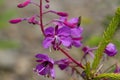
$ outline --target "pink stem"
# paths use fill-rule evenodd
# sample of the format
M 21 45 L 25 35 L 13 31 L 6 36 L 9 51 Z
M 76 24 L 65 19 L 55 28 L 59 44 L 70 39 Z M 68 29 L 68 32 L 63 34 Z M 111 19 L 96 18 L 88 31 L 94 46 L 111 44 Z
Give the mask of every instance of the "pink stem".
M 41 30 L 44 36 L 45 36 L 44 28 L 43 24 L 42 15 L 42 0 L 40 0 L 40 24 Z
M 59 50 L 63 53 L 65 54 L 63 55 L 65 55 L 70 59 L 76 64 L 83 69 L 85 69 L 85 67 L 80 63 L 79 63 L 75 60 L 65 51 L 61 48 L 59 46 Z
M 45 14 L 46 14 L 50 12 L 53 13 L 57 13 L 55 11 L 51 10 L 47 11 L 42 13 Z

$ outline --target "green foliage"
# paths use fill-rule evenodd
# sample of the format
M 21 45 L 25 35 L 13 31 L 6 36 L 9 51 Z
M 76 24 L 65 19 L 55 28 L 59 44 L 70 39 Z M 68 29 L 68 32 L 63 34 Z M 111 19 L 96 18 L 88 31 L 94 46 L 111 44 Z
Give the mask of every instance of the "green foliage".
M 86 75 L 86 79 L 90 79 L 91 75 L 90 67 L 90 63 L 88 61 L 86 64 L 85 72 L 87 76 Z
M 98 48 L 96 52 L 94 60 L 92 65 L 92 69 L 96 69 L 98 66 L 102 57 L 104 50 L 107 44 L 111 41 L 114 34 L 115 33 L 118 26 L 120 22 L 120 8 L 118 8 L 115 15 L 112 20 L 111 22 L 107 28 L 104 32 L 103 37 L 100 42 L 98 46 Z
M 86 39 L 88 40 L 84 43 L 90 46 L 97 46 L 101 39 L 101 37 L 96 36 L 92 36 L 88 39 Z
M 118 50 L 120 51 L 120 41 L 118 40 L 113 40 L 113 41 L 115 44 Z
M 107 79 L 105 78 L 112 80 L 120 80 L 120 74 L 110 73 L 104 73 L 102 74 L 98 74 L 100 75 L 96 76 L 94 80 L 99 80 L 104 78 Z
M 18 48 L 19 46 L 19 44 L 13 41 L 8 40 L 10 41 L 4 40 L 0 40 L 0 49 L 5 49 Z

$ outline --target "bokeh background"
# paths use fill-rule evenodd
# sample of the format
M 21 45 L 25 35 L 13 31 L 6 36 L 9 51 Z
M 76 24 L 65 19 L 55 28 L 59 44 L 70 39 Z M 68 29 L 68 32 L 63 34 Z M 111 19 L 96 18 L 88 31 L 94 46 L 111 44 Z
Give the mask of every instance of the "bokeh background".
M 19 9 L 15 6 L 19 3 L 25 0 L 0 0 L 0 80 L 35 80 L 39 79 L 48 80 L 48 78 L 46 78 L 39 76 L 34 73 L 33 74 L 33 69 L 35 66 L 35 60 L 34 55 L 37 53 L 50 53 L 49 55 L 54 58 L 57 59 L 61 59 L 59 58 L 64 57 L 64 55 L 59 53 L 60 52 L 49 52 L 49 50 L 43 48 L 41 44 L 43 37 L 41 32 L 39 26 L 37 26 L 31 25 L 26 22 L 24 22 L 17 24 L 13 25 L 8 23 L 9 20 L 14 18 L 21 17 L 29 17 L 34 14 L 39 13 L 39 8 L 35 6 L 31 5 L 28 6 L 22 9 Z M 51 9 L 59 11 L 64 11 L 69 13 L 69 18 L 82 16 L 82 21 L 81 26 L 84 27 L 83 40 L 84 45 L 90 45 L 90 47 L 96 46 L 101 38 L 102 33 L 107 26 L 112 17 L 113 16 L 116 9 L 120 4 L 120 0 L 51 0 L 50 5 Z M 65 79 L 76 80 L 68 76 L 71 74 L 65 74 L 68 72 L 60 71 L 57 67 L 56 69 L 56 75 L 57 79 L 55 80 L 67 80 Z M 76 59 L 80 59 L 80 58 L 82 54 L 80 50 L 80 49 L 73 48 L 70 52 L 72 56 Z M 115 35 L 113 42 L 114 43 L 116 44 L 118 49 L 120 50 L 120 33 L 119 28 Z M 119 60 L 120 56 L 119 54 L 113 58 L 109 59 L 109 63 L 108 61 L 105 65 L 106 67 L 112 64 L 113 63 L 118 62 L 119 64 L 120 58 Z M 54 14 L 47 14 L 43 21 L 47 21 L 53 18 L 57 18 L 59 17 L 52 15 Z M 33 1 L 39 2 L 39 0 L 35 0 Z

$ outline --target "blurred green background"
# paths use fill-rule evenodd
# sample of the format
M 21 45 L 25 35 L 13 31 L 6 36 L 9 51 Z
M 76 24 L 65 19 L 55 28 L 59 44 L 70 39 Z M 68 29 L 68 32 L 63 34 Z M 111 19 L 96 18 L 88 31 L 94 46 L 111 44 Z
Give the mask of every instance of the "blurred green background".
M 51 55 L 54 58 L 59 59 L 64 56 L 58 52 L 51 52 L 54 54 L 52 54 L 48 51 L 50 50 L 43 49 L 41 43 L 43 39 L 43 37 L 40 31 L 39 26 L 34 26 L 24 22 L 18 24 L 12 25 L 14 24 L 9 24 L 9 20 L 14 18 L 21 17 L 31 17 L 29 16 L 36 14 L 34 13 L 39 13 L 39 9 L 35 6 L 30 5 L 22 9 L 19 9 L 15 6 L 19 3 L 25 0 L 12 0 L 12 3 L 7 0 L 0 0 L 0 80 L 30 80 L 43 79 L 43 77 L 40 77 L 33 73 L 33 67 L 34 69 L 36 63 L 35 62 L 34 56 L 36 53 L 50 53 Z M 102 33 L 109 23 L 116 9 L 120 4 L 120 0 L 73 0 L 51 0 L 51 6 L 50 4 L 51 9 L 59 11 L 65 11 L 69 13 L 69 18 L 75 17 L 82 16 L 82 22 L 81 26 L 84 27 L 83 40 L 84 45 L 88 45 L 91 47 L 97 46 L 102 36 Z M 57 69 L 56 67 L 56 72 L 60 72 L 56 74 L 57 78 L 56 80 L 64 80 L 68 79 L 73 80 L 63 71 L 59 71 L 58 67 Z M 120 30 L 118 29 L 113 40 L 113 43 L 115 43 L 120 53 Z M 83 55 L 80 50 L 81 49 L 72 48 L 74 49 L 70 50 L 71 55 L 77 59 L 78 59 Z M 116 54 L 118 55 L 113 58 L 108 60 L 110 63 L 105 64 L 106 68 L 107 67 L 113 63 L 118 62 L 120 61 L 120 54 Z M 51 17 L 57 18 L 56 16 L 54 17 L 54 15 L 48 14 L 44 21 L 48 21 L 49 20 L 53 18 Z M 39 0 L 34 1 L 39 2 Z

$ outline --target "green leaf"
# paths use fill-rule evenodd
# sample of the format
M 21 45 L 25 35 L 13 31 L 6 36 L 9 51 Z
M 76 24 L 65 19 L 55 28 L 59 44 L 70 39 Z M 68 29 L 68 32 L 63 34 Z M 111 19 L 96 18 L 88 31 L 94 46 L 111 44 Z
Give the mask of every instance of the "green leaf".
M 88 78 L 88 80 L 91 76 L 90 63 L 88 61 L 86 64 L 85 72 Z
M 98 48 L 96 52 L 94 60 L 92 65 L 92 69 L 94 69 L 95 70 L 98 66 L 103 55 L 104 50 L 107 44 L 112 40 L 114 33 L 115 33 L 119 23 L 120 23 L 120 8 L 118 8 L 115 15 L 109 25 L 105 31 L 104 30 L 103 36 L 98 46 Z
M 104 74 L 100 74 L 93 79 L 95 80 L 99 80 L 105 78 L 112 80 L 120 80 L 120 74 L 112 73 L 102 73 Z

